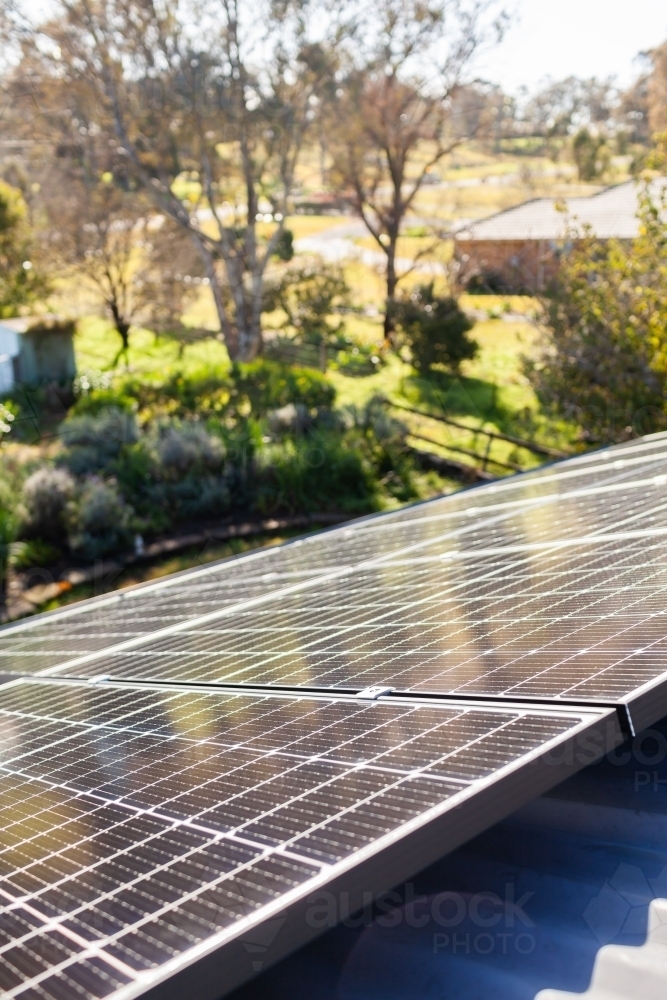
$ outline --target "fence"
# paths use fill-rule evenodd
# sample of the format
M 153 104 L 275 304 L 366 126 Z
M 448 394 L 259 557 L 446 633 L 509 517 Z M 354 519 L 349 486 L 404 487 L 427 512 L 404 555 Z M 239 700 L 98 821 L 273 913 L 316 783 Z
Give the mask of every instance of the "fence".
M 423 434 L 410 431 L 409 436 L 453 452 L 463 454 L 481 463 L 481 467 L 475 471 L 485 473 L 489 464 L 512 471 L 523 471 L 523 466 L 508 459 L 500 460 L 491 456 L 491 448 L 495 440 L 503 441 L 542 457 L 553 458 L 567 458 L 569 453 L 519 437 L 477 427 L 437 414 L 386 399 L 385 404 L 392 408 L 430 419 L 469 433 L 486 437 L 487 443 L 484 454 L 462 446 L 442 442 Z

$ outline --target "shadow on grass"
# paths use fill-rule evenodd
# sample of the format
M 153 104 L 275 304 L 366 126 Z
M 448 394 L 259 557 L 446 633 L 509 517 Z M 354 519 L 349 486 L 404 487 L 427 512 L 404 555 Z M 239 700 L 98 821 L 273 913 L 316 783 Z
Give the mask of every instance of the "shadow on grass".
M 401 386 L 402 393 L 413 404 L 430 411 L 435 415 L 454 418 L 466 417 L 485 422 L 491 422 L 502 430 L 507 430 L 515 423 L 516 414 L 503 404 L 502 393 L 497 384 L 485 380 L 433 371 L 428 379 L 417 375 L 405 377 Z
M 415 374 L 404 378 L 401 384 L 401 393 L 412 405 L 438 416 L 465 422 L 478 422 L 483 428 L 493 424 L 498 431 L 574 453 L 585 449 L 581 441 L 581 429 L 576 425 L 537 409 L 527 407 L 516 409 L 507 405 L 502 384 L 472 377 L 433 370 L 428 378 Z M 518 453 L 510 457 L 516 461 L 523 461 Z

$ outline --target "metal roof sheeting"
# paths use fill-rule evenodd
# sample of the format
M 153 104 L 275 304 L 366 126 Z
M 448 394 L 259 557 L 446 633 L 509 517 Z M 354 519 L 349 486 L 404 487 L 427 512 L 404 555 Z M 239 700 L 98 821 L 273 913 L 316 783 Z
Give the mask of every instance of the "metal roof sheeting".
M 468 241 L 503 241 L 562 240 L 572 226 L 581 231 L 588 226 L 601 239 L 631 239 L 638 235 L 639 224 L 637 219 L 638 201 L 640 189 L 634 180 L 608 188 L 593 196 L 565 199 L 541 198 L 532 200 L 470 225 L 456 234 L 456 239 Z M 654 181 L 652 187 L 655 196 L 659 197 L 666 181 Z
M 591 987 L 583 994 L 566 993 L 554 990 L 546 990 L 539 993 L 535 1000 L 621 1000 L 642 996 L 642 1000 L 664 1000 L 667 983 L 667 900 L 659 899 L 652 902 L 649 909 L 649 927 L 646 943 L 639 948 L 611 945 L 602 948 L 597 957 Z

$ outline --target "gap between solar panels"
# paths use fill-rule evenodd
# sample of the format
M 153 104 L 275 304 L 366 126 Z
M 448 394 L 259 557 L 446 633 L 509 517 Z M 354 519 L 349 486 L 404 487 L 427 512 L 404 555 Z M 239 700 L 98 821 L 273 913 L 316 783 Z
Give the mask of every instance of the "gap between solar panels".
M 637 734 L 628 704 L 600 701 L 568 699 L 529 698 L 467 694 L 403 691 L 384 686 L 373 686 L 363 689 L 344 688 L 294 687 L 274 684 L 268 685 L 237 684 L 188 681 L 179 682 L 169 681 L 115 678 L 110 675 L 100 675 L 90 678 L 67 678 L 98 685 L 130 685 L 145 687 L 199 691 L 210 690 L 232 693 L 276 694 L 297 697 L 307 696 L 330 698 L 350 697 L 365 701 L 374 701 L 382 698 L 426 704 L 443 701 L 464 706 L 468 704 L 503 705 L 510 703 L 516 706 L 541 708 L 609 709 L 616 713 L 621 731 L 625 737 L 633 737 Z M 0 676 L 0 684 L 17 679 L 12 675 Z M 52 675 L 51 680 L 56 681 L 61 678 Z
M 74 995 L 125 1000 L 139 995 L 164 1000 L 194 989 L 202 1000 L 214 1000 L 510 813 L 623 742 L 616 711 L 405 698 L 374 693 L 372 697 L 291 694 L 34 678 L 11 681 L 0 688 L 0 820 L 3 830 L 0 936 L 0 987 L 7 998 L 65 1000 Z

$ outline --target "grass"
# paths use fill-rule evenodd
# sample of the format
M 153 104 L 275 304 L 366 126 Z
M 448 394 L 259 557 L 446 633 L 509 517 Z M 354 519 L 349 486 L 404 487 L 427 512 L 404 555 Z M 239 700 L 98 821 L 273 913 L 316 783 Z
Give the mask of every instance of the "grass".
M 224 345 L 213 336 L 200 342 L 185 346 L 180 357 L 180 344 L 165 338 L 156 338 L 152 332 L 145 330 L 133 330 L 130 336 L 130 346 L 127 357 L 120 364 L 133 372 L 148 374 L 158 372 L 162 375 L 168 370 L 176 368 L 185 372 L 206 366 L 217 367 L 228 364 L 228 356 Z M 81 371 L 91 368 L 105 370 L 111 367 L 120 347 L 120 338 L 108 321 L 97 317 L 86 317 L 79 322 L 75 345 L 77 369 Z

